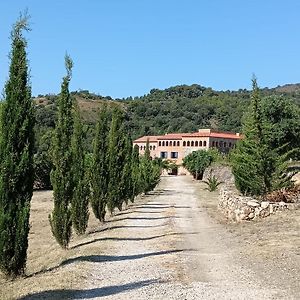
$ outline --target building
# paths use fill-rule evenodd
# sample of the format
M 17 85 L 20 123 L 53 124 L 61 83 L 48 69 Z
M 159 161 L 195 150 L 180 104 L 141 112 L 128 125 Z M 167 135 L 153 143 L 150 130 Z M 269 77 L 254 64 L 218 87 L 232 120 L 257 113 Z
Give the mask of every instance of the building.
M 241 139 L 241 135 L 239 133 L 221 132 L 208 129 L 199 129 L 199 132 L 187 133 L 172 133 L 159 136 L 144 136 L 137 139 L 132 143 L 138 146 L 140 155 L 144 153 L 146 147 L 147 139 L 149 142 L 150 154 L 152 158 L 159 157 L 165 159 L 169 159 L 173 161 L 177 164 L 181 164 L 184 157 L 196 150 L 207 150 L 210 148 L 215 148 L 223 153 L 227 153 L 234 147 L 236 142 Z

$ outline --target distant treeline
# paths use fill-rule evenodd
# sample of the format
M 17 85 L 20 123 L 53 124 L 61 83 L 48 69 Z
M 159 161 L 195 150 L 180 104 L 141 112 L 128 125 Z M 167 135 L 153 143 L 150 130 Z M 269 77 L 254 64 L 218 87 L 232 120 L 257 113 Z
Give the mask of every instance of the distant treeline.
M 242 117 L 250 102 L 250 91 L 243 89 L 236 91 L 217 91 L 197 84 L 191 85 L 183 85 L 171 87 L 163 90 L 156 89 L 152 89 L 149 94 L 139 97 L 131 97 L 120 99 L 114 99 L 109 96 L 105 97 L 90 93 L 87 89 L 70 93 L 78 100 L 84 120 L 89 129 L 91 135 L 97 119 L 97 111 L 105 101 L 111 105 L 121 105 L 127 113 L 127 120 L 133 139 L 143 135 L 162 134 L 169 132 L 189 132 L 198 130 L 200 128 L 209 128 L 227 131 L 241 132 Z M 54 126 L 56 95 L 40 95 L 37 99 L 35 97 L 37 110 L 37 131 L 44 131 L 45 128 Z M 275 95 L 290 99 L 300 106 L 300 90 L 298 90 L 298 85 L 289 85 L 287 89 L 280 87 L 272 89 L 265 88 L 260 90 L 263 96 L 268 96 Z

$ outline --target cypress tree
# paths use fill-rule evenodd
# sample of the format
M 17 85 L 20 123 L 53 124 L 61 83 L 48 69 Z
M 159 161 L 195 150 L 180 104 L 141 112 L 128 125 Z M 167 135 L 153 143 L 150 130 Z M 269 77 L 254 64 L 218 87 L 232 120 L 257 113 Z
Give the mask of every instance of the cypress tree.
M 235 182 L 238 189 L 244 194 L 259 195 L 263 195 L 273 190 L 289 186 L 292 174 L 288 174 L 287 169 L 287 161 L 293 150 L 281 153 L 284 145 L 280 148 L 272 146 L 270 142 L 270 132 L 269 128 L 271 124 L 264 117 L 262 110 L 262 99 L 255 77 L 252 81 L 253 88 L 251 98 L 250 108 L 244 120 L 243 129 L 244 139 L 238 143 L 237 148 L 233 151 L 232 156 L 233 173 L 235 177 Z
M 120 184 L 122 192 L 122 202 L 125 202 L 127 206 L 128 205 L 128 201 L 133 199 L 134 197 L 133 192 L 133 188 L 132 167 L 132 156 L 133 150 L 131 137 L 127 134 L 124 131 L 123 135 L 124 137 L 124 158 L 122 174 L 121 182 Z
M 108 150 L 109 158 L 109 169 L 108 198 L 108 203 L 107 201 L 108 208 L 111 214 L 112 214 L 116 206 L 120 211 L 122 208 L 123 197 L 122 182 L 122 176 L 124 165 L 124 159 L 125 149 L 124 137 L 122 136 L 123 128 L 124 124 L 123 123 L 124 118 L 123 114 L 120 110 L 116 108 L 113 112 L 110 130 L 109 135 L 109 146 Z
M 99 117 L 96 128 L 96 132 L 95 137 L 93 143 L 93 153 L 91 170 L 90 174 L 91 186 L 91 203 L 94 214 L 96 218 L 103 222 L 105 217 L 107 200 L 108 186 L 108 142 L 108 127 L 109 119 L 107 109 L 105 105 L 100 112 Z
M 133 194 L 130 200 L 132 201 L 130 202 L 134 202 L 134 198 L 140 194 L 142 190 L 141 191 L 142 186 L 141 179 L 141 170 L 139 154 L 139 149 L 138 145 L 136 145 L 133 147 L 132 158 L 132 181 L 133 189 L 132 187 Z
M 84 234 L 86 230 L 88 223 L 89 214 L 88 207 L 88 198 L 89 192 L 86 171 L 85 153 L 83 144 L 84 140 L 83 126 L 81 119 L 78 105 L 76 105 L 74 113 L 74 130 L 72 138 L 73 164 L 73 179 L 74 189 L 72 203 L 72 221 L 73 227 L 77 234 Z
M 53 188 L 54 202 L 54 208 L 51 215 L 49 215 L 49 219 L 53 235 L 61 247 L 67 248 L 71 237 L 72 222 L 71 211 L 71 205 L 73 194 L 72 154 L 71 141 L 73 130 L 73 122 L 72 109 L 73 103 L 69 91 L 69 83 L 71 79 L 73 63 L 70 57 L 66 54 L 65 59 L 65 65 L 67 74 L 63 79 L 61 87 L 61 92 L 58 101 L 58 113 L 57 122 L 54 133 L 53 144 L 53 151 L 52 155 L 53 163 L 53 168 L 51 172 L 51 180 Z
M 28 15 L 20 16 L 19 20 L 15 23 L 11 34 L 12 48 L 10 60 L 9 78 L 5 86 L 5 102 L 2 107 L 1 112 L 0 171 L 0 264 L 0 269 L 8 276 L 15 276 L 23 274 L 26 266 L 29 227 L 30 203 L 32 197 L 34 172 L 33 170 L 34 124 L 34 114 L 33 105 L 31 99 L 31 89 L 29 84 L 28 67 L 26 49 L 27 43 L 22 33 L 29 30 L 28 23 Z
M 149 144 L 149 140 L 147 140 L 144 154 L 141 159 L 141 175 L 142 185 L 142 189 L 145 194 L 152 190 L 152 186 L 153 184 L 152 182 L 153 166 L 150 154 Z

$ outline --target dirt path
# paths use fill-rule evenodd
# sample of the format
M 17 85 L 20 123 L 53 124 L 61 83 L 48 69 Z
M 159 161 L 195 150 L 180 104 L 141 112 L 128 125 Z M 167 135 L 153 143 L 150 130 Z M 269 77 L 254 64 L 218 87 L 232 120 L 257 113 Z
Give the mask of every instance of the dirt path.
M 77 297 L 85 299 L 95 298 L 120 299 L 260 299 L 274 299 L 283 296 L 280 290 L 259 281 L 259 277 L 243 266 L 243 262 L 240 259 L 236 242 L 222 226 L 212 221 L 201 206 L 201 196 L 189 177 L 165 177 L 162 181 L 154 196 L 150 196 L 146 204 L 138 205 L 134 211 L 125 213 L 113 222 L 119 226 L 111 242 L 110 255 L 97 255 L 83 259 L 92 264 L 92 272 L 88 282 L 87 291 L 79 293 Z
M 231 233 L 224 226 L 208 216 L 206 202 L 216 200 L 218 194 L 205 191 L 188 176 L 164 177 L 156 191 L 140 200 L 129 209 L 122 212 L 102 226 L 94 225 L 87 236 L 73 240 L 69 253 L 60 252 L 54 242 L 50 248 L 57 252 L 56 258 L 61 262 L 38 272 L 18 284 L 26 286 L 21 299 L 126 299 L 134 300 L 166 299 L 299 299 L 296 294 L 285 289 L 284 285 L 276 287 L 270 277 L 267 281 L 258 267 L 251 268 L 255 263 L 255 258 L 250 255 L 245 257 L 244 245 L 242 239 Z M 48 260 L 50 265 L 55 261 L 53 254 Z M 15 288 L 16 282 L 10 288 Z

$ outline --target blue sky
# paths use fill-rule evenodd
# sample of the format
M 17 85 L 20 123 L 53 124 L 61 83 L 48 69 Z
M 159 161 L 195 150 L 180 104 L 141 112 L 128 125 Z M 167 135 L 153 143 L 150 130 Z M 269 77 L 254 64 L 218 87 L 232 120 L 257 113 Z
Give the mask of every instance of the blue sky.
M 28 47 L 33 95 L 59 92 L 61 79 L 64 74 L 64 56 L 67 51 L 74 60 L 73 77 L 70 90 L 87 89 L 98 94 L 116 97 L 139 96 L 147 93 L 153 88 L 165 88 L 175 85 L 196 83 L 219 90 L 250 88 L 251 77 L 254 72 L 261 87 L 300 82 L 300 0 L 250 0 L 246 1 L 236 0 L 63 0 L 40 1 L 36 0 L 16 0 L 10 1 L 0 0 L 0 90 L 8 76 L 10 43 L 9 38 L 11 27 L 21 12 L 27 7 L 31 16 L 32 31 L 25 35 L 28 39 Z

